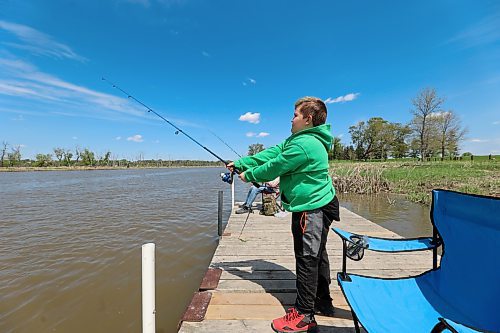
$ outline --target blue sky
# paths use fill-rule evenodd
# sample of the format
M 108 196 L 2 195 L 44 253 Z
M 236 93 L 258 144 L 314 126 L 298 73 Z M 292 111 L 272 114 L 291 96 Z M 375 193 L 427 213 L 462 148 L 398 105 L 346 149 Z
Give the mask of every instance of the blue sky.
M 22 156 L 33 157 L 38 153 L 51 153 L 54 147 L 90 149 L 102 155 L 109 149 L 116 158 L 215 159 L 182 135 L 174 135 L 175 130 L 101 80 L 104 76 L 148 105 L 225 159 L 238 157 L 210 132 L 215 133 L 241 154 L 245 154 L 249 144 L 258 142 L 270 146 L 280 142 L 290 134 L 290 124 L 295 100 L 308 94 L 327 100 L 333 135 L 341 137 L 344 144 L 350 143 L 348 128 L 359 121 L 379 116 L 393 122 L 406 122 L 410 120 L 411 99 L 424 87 L 434 87 L 446 101 L 443 108 L 455 110 L 469 131 L 461 149 L 476 154 L 500 153 L 500 2 L 487 0 L 363 1 L 227 1 L 176 0 L 25 1 L 0 0 L 0 140 L 21 148 Z

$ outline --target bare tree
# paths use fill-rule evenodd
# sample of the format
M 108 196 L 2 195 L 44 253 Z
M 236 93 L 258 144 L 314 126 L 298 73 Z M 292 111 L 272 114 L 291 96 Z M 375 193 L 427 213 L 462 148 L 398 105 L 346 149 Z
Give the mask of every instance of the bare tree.
M 1 164 L 0 166 L 3 167 L 4 167 L 4 161 L 8 146 L 8 143 L 5 141 L 3 141 L 2 144 L 2 149 L 1 158 L 0 160 Z
M 19 144 L 11 149 L 11 153 L 8 153 L 8 157 L 10 166 L 14 166 L 20 163 L 21 159 L 21 150 L 20 152 L 21 147 Z
M 449 111 L 438 113 L 433 119 L 434 123 L 435 122 L 438 133 L 438 138 L 439 146 L 441 154 L 441 159 L 444 159 L 445 151 L 448 150 L 449 154 L 453 154 L 458 151 L 458 147 L 460 142 L 464 137 L 467 131 L 464 127 L 463 129 L 461 123 L 459 116 L 451 110 L 447 110 Z
M 430 134 L 428 126 L 429 118 L 434 112 L 438 112 L 441 110 L 441 106 L 444 102 L 444 98 L 438 97 L 434 88 L 425 88 L 412 100 L 413 108 L 411 112 L 414 116 L 411 124 L 418 137 L 420 148 L 420 154 L 423 161 L 427 155 L 427 151 L 429 144 Z
M 77 145 L 75 148 L 75 164 L 79 164 L 78 163 L 81 157 L 82 151 L 81 153 L 81 148 Z

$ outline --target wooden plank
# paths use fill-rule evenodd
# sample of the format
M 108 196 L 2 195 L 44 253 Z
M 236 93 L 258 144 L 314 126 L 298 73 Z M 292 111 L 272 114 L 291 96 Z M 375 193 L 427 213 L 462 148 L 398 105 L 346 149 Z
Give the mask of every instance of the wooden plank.
M 202 280 L 200 287 L 200 291 L 207 290 L 211 290 L 216 289 L 220 279 L 222 272 L 222 270 L 218 268 L 209 268 L 206 273 L 203 279 Z
M 181 320 L 187 322 L 197 322 L 202 321 L 205 317 L 211 297 L 211 293 L 206 291 L 202 292 L 196 292 L 193 297 L 184 314 L 183 315 Z

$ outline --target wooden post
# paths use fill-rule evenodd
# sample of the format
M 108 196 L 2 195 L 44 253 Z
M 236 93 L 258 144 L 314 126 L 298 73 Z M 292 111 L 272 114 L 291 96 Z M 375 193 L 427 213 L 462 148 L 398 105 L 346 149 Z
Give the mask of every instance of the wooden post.
M 142 246 L 142 321 L 143 333 L 155 333 L 155 257 L 155 243 L 148 243 L 143 245 Z
M 220 238 L 223 234 L 222 223 L 222 219 L 223 201 L 223 191 L 218 191 L 218 235 Z M 233 183 L 234 185 L 234 182 Z

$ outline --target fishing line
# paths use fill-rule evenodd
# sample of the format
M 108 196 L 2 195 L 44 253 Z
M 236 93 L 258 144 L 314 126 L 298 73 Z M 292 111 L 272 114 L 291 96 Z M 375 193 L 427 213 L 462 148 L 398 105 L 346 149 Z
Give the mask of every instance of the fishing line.
M 106 78 L 102 77 L 101 79 L 107 83 L 114 88 L 118 90 L 127 96 L 127 98 L 131 99 L 147 109 L 147 111 L 154 114 L 161 119 L 176 129 L 175 134 L 181 133 L 201 147 L 220 161 L 227 167 L 229 161 L 224 160 L 207 147 L 203 145 L 180 128 L 158 113 L 151 108 L 147 105 L 119 87 Z M 240 174 L 242 172 L 233 166 L 234 173 Z M 260 184 L 256 183 L 257 182 L 252 182 L 253 186 L 260 187 Z
M 241 158 L 243 157 L 230 146 L 225 141 L 212 131 L 209 128 L 208 131 L 212 134 L 224 144 L 237 155 Z
M 239 240 L 243 242 L 245 242 L 247 241 L 241 238 L 241 237 L 247 223 L 250 213 L 252 213 L 252 209 L 250 207 L 249 210 L 243 226 L 240 232 L 240 235 L 238 237 Z

